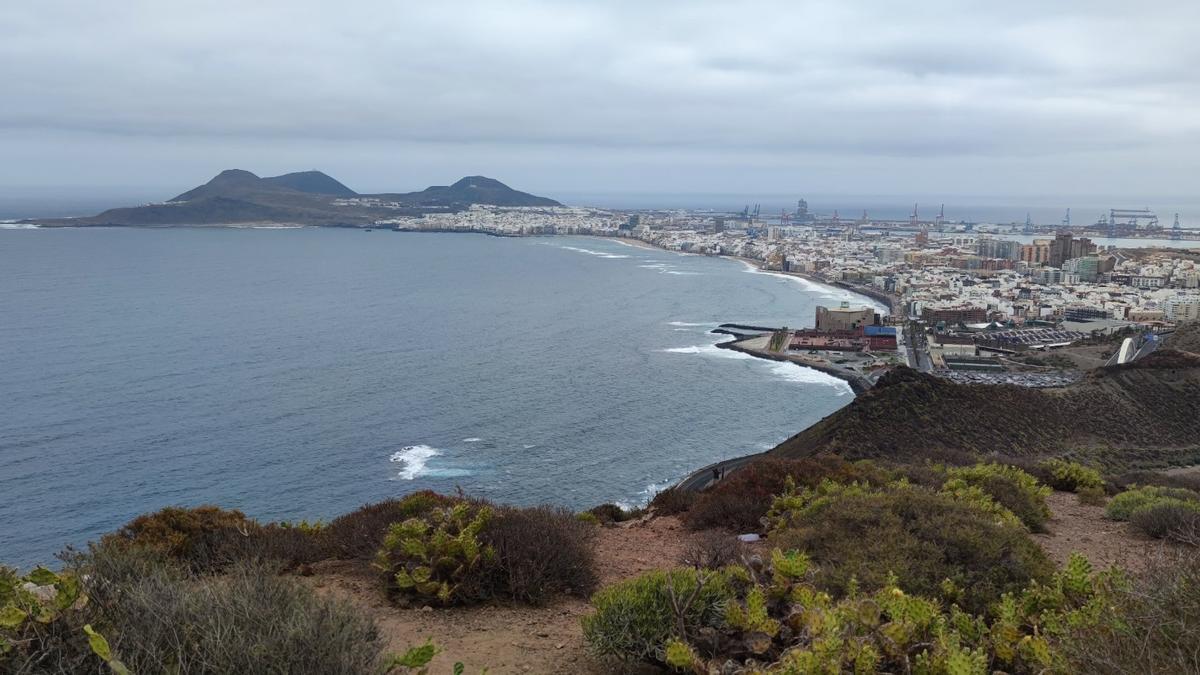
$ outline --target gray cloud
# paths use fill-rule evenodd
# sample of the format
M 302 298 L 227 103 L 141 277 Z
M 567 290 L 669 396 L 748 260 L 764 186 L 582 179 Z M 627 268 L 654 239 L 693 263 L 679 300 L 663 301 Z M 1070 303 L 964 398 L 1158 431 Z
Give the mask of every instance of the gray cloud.
M 482 170 L 537 190 L 725 191 L 751 176 L 762 191 L 802 189 L 812 184 L 842 192 L 905 190 L 994 193 L 1052 190 L 1157 194 L 1190 190 L 1200 143 L 1200 46 L 1189 32 L 1200 23 L 1200 5 L 1194 2 L 919 2 L 513 2 L 275 1 L 44 0 L 0 6 L 0 156 L 0 185 L 152 183 L 187 186 L 228 165 L 263 171 L 321 167 L 361 189 L 403 189 Z M 1057 183 L 1043 182 L 1050 167 Z

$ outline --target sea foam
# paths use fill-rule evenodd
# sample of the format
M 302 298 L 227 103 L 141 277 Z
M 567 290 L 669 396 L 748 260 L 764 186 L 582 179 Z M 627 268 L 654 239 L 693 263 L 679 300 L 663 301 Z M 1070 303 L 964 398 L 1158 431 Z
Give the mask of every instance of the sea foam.
M 559 246 L 563 249 L 591 255 L 607 259 L 625 259 L 631 257 L 627 255 L 610 253 L 583 248 L 568 246 Z
M 439 450 L 427 445 L 407 446 L 396 452 L 390 457 L 390 461 L 401 463 L 402 467 L 396 476 L 402 479 L 411 480 L 427 473 L 427 464 L 430 459 L 443 453 Z

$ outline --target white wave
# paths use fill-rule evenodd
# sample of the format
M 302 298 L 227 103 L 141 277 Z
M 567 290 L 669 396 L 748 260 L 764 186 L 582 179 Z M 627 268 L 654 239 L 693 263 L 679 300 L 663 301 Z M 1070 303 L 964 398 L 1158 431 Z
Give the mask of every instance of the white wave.
M 672 326 L 691 327 L 700 327 L 713 325 L 713 322 L 690 322 L 676 321 L 672 321 L 667 324 Z
M 655 495 L 675 485 L 678 479 L 671 479 L 660 482 L 648 484 L 633 500 L 617 500 L 612 503 L 626 511 L 646 507 Z
M 0 229 L 22 230 L 33 229 L 39 229 L 39 226 L 34 224 L 11 222 L 0 222 Z
M 462 442 L 469 443 L 474 443 L 482 441 L 484 439 L 477 437 L 471 437 L 463 439 L 462 438 Z
M 535 444 L 524 444 L 522 447 L 525 449 L 532 449 L 537 447 L 537 445 Z
M 663 273 L 673 275 L 702 275 L 702 273 L 696 272 L 692 272 L 672 270 L 663 270 Z
M 563 249 L 591 255 L 607 259 L 625 259 L 631 257 L 623 254 L 616 254 L 576 247 L 568 246 L 559 246 Z
M 818 384 L 843 389 L 848 392 L 852 391 L 848 383 L 831 375 L 811 368 L 804 367 L 798 364 L 783 362 L 777 362 L 771 368 L 772 373 L 788 381 L 803 384 Z
M 666 353 L 689 354 L 734 359 L 755 359 L 755 357 L 745 353 L 733 350 L 720 348 L 713 344 L 706 345 L 696 345 L 684 347 L 669 348 L 658 351 Z
M 402 479 L 412 480 L 419 476 L 429 473 L 427 469 L 427 464 L 430 459 L 443 453 L 439 450 L 427 445 L 415 445 L 413 446 L 406 446 L 392 455 L 389 461 L 401 463 L 402 467 L 397 476 Z

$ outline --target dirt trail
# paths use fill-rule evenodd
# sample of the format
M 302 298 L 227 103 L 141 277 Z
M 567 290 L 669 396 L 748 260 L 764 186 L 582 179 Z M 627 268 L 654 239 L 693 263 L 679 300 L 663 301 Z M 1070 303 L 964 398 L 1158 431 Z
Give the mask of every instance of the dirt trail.
M 1164 550 L 1164 544 L 1135 531 L 1126 523 L 1109 520 L 1104 517 L 1104 507 L 1079 504 L 1076 494 L 1065 492 L 1053 492 L 1047 500 L 1052 513 L 1047 533 L 1032 535 L 1058 565 L 1066 562 L 1072 552 L 1082 553 L 1098 570 L 1115 564 L 1131 570 L 1141 570 L 1148 560 Z

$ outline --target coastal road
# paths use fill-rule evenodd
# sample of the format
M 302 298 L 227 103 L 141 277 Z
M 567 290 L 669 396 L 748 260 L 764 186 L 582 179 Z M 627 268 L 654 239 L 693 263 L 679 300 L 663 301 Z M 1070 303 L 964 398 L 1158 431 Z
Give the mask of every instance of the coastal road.
M 678 489 L 684 491 L 700 491 L 714 483 L 713 476 L 714 469 L 723 474 L 727 474 L 761 457 L 767 453 L 758 453 L 750 455 L 724 460 L 704 467 L 693 472 L 674 485 L 672 489 Z

